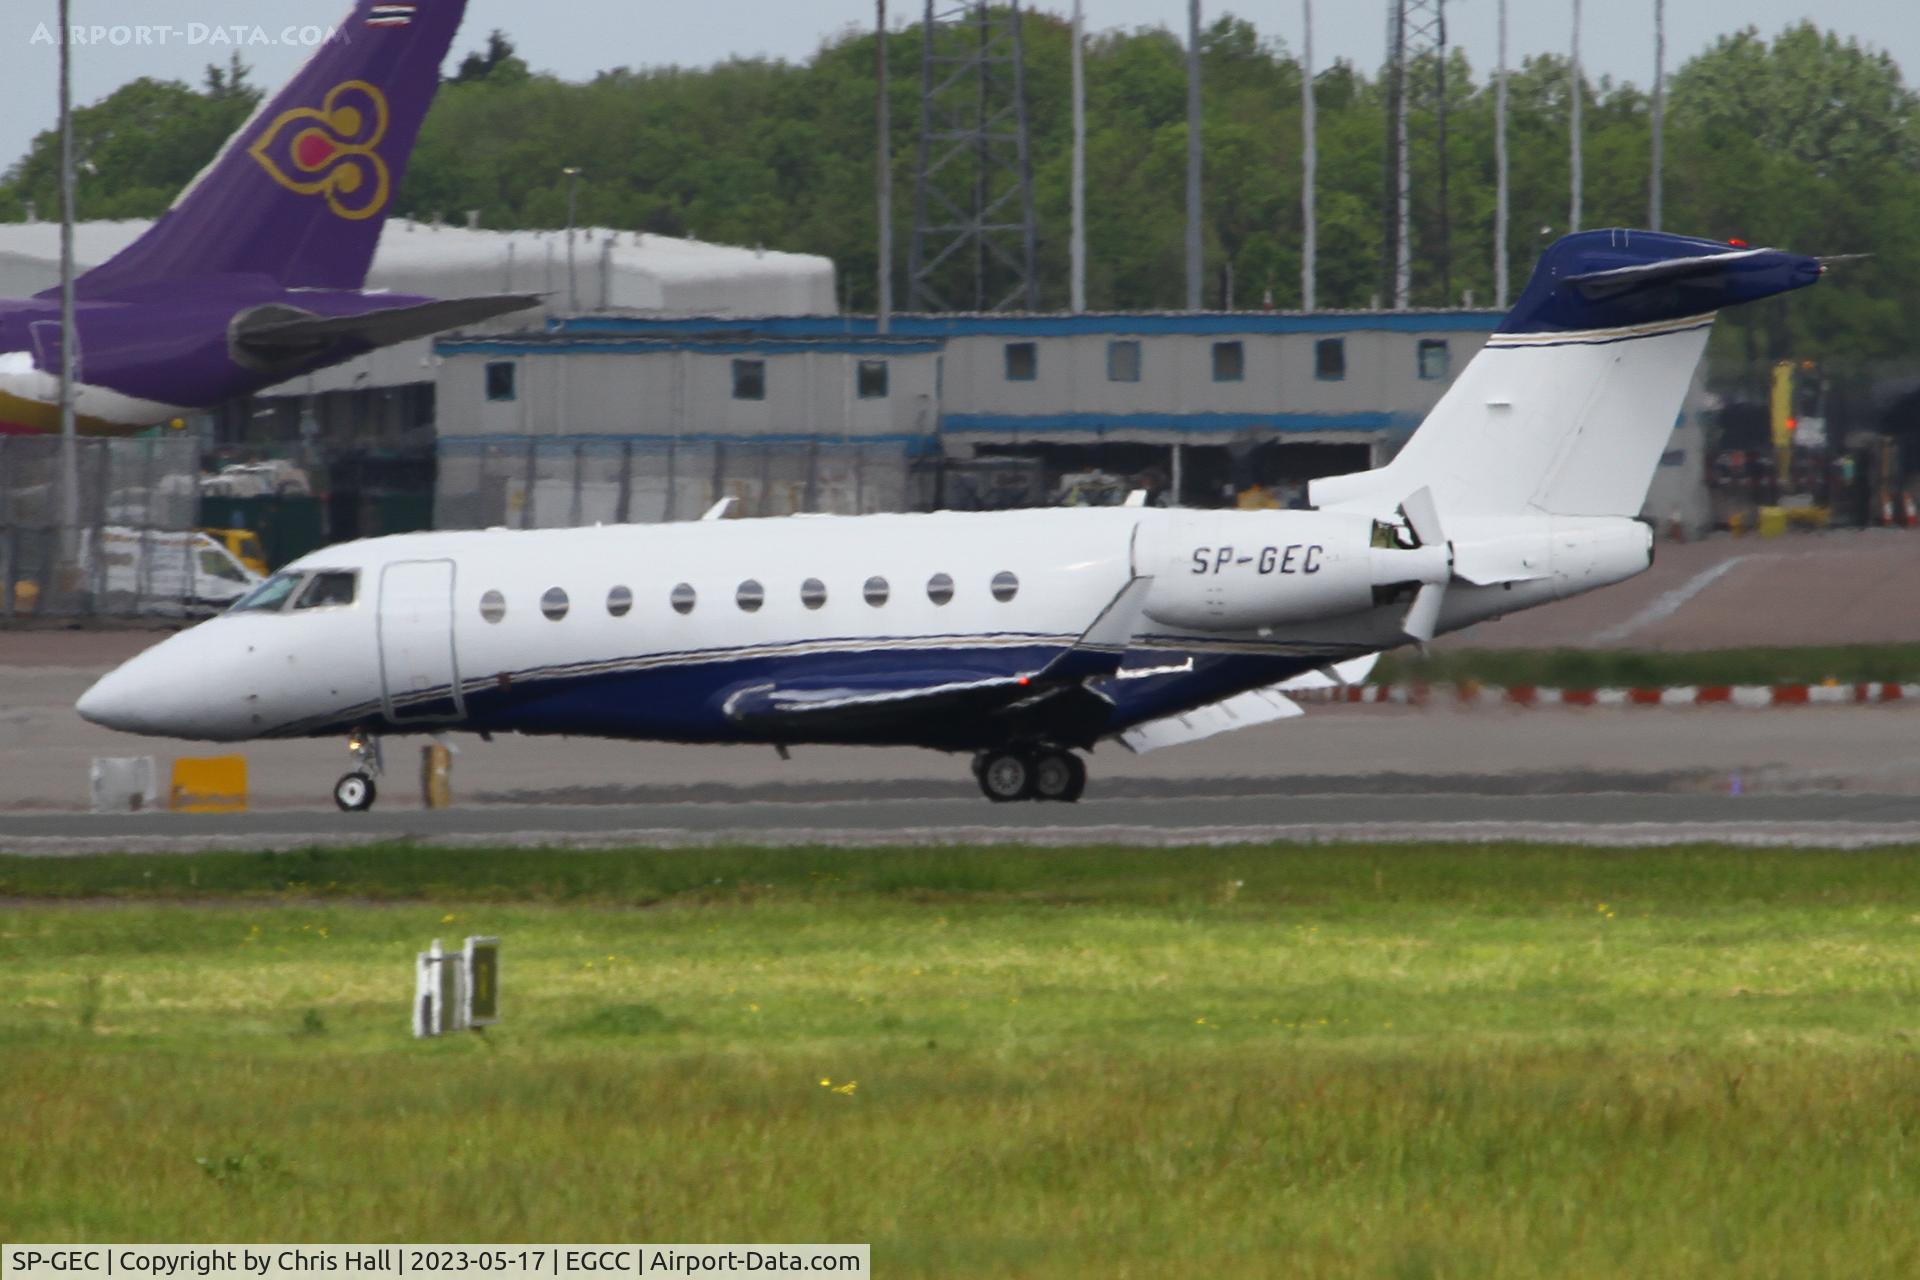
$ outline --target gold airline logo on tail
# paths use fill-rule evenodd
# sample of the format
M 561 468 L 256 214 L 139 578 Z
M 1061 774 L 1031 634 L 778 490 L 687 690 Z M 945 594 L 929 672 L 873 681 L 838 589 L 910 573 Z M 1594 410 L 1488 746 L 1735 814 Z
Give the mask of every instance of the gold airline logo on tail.
M 296 108 L 281 114 L 247 150 L 275 182 L 298 194 L 323 196 L 336 216 L 350 220 L 363 220 L 379 214 L 389 202 L 391 183 L 388 167 L 376 150 L 389 128 L 389 109 L 382 91 L 362 80 L 343 82 L 329 92 L 320 108 Z

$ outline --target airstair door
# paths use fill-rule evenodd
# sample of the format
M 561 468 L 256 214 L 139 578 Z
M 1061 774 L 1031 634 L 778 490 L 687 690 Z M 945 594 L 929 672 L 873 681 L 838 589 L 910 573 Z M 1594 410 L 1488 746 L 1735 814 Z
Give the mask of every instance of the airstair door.
M 465 717 L 454 640 L 453 599 L 457 568 L 452 560 L 395 562 L 384 567 L 380 578 L 378 625 L 384 708 L 387 718 L 394 723 L 427 723 L 455 721 Z

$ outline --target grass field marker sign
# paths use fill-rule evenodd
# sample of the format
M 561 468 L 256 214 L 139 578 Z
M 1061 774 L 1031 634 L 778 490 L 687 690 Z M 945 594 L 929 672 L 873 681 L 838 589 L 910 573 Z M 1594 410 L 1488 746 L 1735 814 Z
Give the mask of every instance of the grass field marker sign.
M 480 1028 L 496 1024 L 499 1019 L 499 994 L 498 989 L 500 940 L 496 937 L 468 937 L 464 943 L 462 969 L 464 978 L 465 1000 L 464 1024 L 471 1028 Z
M 438 938 L 416 958 L 416 987 L 413 1005 L 413 1030 L 416 1038 L 436 1036 L 463 1029 L 480 1029 L 498 1022 L 499 939 L 495 937 L 468 937 L 459 953 L 445 953 Z

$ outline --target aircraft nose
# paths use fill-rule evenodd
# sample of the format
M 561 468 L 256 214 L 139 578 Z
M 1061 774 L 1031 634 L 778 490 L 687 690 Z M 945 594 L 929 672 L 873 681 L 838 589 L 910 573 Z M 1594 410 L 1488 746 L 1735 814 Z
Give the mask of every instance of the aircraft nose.
M 84 692 L 75 704 L 75 710 L 83 719 L 106 728 L 124 732 L 141 732 L 135 712 L 138 702 L 132 691 L 133 682 L 126 678 L 124 665 L 102 677 Z
M 98 680 L 76 701 L 75 710 L 84 720 L 120 732 L 153 736 L 198 739 L 228 737 L 233 726 L 227 725 L 220 691 L 235 684 L 239 663 L 215 637 L 203 636 L 198 628 L 172 637 L 139 654 Z

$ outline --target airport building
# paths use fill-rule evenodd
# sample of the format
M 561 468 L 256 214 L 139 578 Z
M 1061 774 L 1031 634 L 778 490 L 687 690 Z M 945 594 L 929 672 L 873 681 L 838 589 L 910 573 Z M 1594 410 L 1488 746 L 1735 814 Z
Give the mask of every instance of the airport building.
M 395 219 L 384 235 L 369 287 L 444 297 L 503 292 L 542 294 L 544 305 L 459 334 L 396 346 L 225 407 L 196 424 L 211 456 L 288 455 L 326 474 L 331 538 L 414 527 L 685 519 L 730 496 L 745 514 L 1023 505 L 1061 501 L 1110 501 L 1136 484 L 1166 503 L 1299 502 L 1308 479 L 1376 466 L 1392 455 L 1499 323 L 1489 310 L 895 315 L 883 334 L 873 317 L 839 314 L 834 265 L 826 258 L 595 229 L 566 232 L 496 232 Z M 1696 388 L 1647 510 L 1705 524 L 1699 410 L 1710 403 Z M 58 282 L 57 224 L 0 225 L 0 297 L 33 294 Z M 150 223 L 82 223 L 75 246 L 82 270 L 124 249 Z
M 1106 475 L 1151 489 L 1157 501 L 1220 506 L 1259 486 L 1269 501 L 1299 500 L 1307 479 L 1374 466 L 1390 457 L 1496 328 L 1497 312 L 1451 310 L 1411 312 L 901 315 L 881 334 L 873 317 L 590 314 L 556 319 L 541 331 L 446 338 L 437 343 L 443 507 L 473 494 L 475 457 L 504 482 L 505 505 L 482 503 L 499 523 L 526 521 L 524 498 L 544 466 L 533 455 L 577 453 L 583 473 L 597 469 L 615 448 L 652 457 L 673 444 L 678 478 L 694 474 L 717 452 L 826 456 L 856 446 L 866 475 L 889 468 L 901 478 L 870 490 L 876 502 L 906 490 L 926 505 L 993 505 L 1072 499 L 1076 477 Z M 718 480 L 674 502 L 676 516 L 702 497 L 735 496 L 755 514 L 797 509 L 751 485 L 753 465 L 722 463 Z

